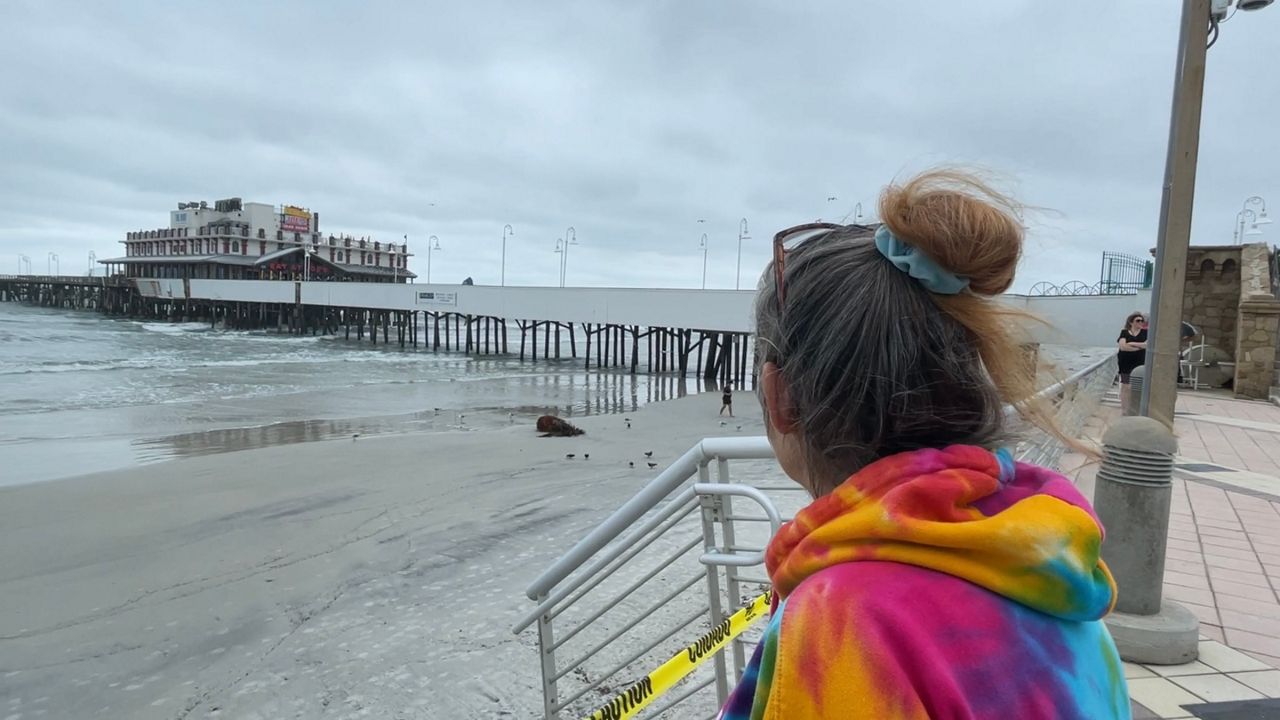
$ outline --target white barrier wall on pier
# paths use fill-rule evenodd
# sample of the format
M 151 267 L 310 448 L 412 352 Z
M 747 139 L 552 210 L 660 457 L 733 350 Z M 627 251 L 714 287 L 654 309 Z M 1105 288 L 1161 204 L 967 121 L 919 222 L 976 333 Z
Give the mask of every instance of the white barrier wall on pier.
M 410 284 L 393 284 L 235 280 L 189 280 L 191 299 L 293 304 L 298 297 L 306 305 L 394 310 L 438 311 L 526 320 L 672 327 L 748 333 L 753 331 L 752 305 L 755 291 L 660 289 L 511 287 Z M 1054 297 L 1002 296 L 1001 301 L 1028 311 L 1046 322 L 1029 327 L 1031 339 L 1045 343 L 1084 346 L 1112 346 L 1125 317 L 1135 310 L 1150 311 L 1151 292 L 1143 290 L 1136 295 Z M 144 295 L 180 299 L 185 296 L 182 279 L 148 279 Z

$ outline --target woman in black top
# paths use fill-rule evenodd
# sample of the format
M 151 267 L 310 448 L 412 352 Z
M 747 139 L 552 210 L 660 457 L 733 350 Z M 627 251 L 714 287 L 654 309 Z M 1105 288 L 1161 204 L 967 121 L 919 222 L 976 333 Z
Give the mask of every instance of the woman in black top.
M 720 411 L 720 415 L 723 416 L 727 409 L 728 416 L 733 417 L 732 404 L 732 390 L 731 385 L 726 385 L 723 391 L 722 398 L 722 406 Z
M 1122 385 L 1127 386 L 1130 382 L 1130 375 L 1134 369 L 1145 364 L 1145 355 L 1148 333 L 1146 328 L 1145 314 L 1140 312 L 1133 312 L 1127 319 L 1125 325 L 1118 338 L 1118 368 Z M 1129 404 L 1128 387 L 1122 387 L 1120 394 L 1121 398 L 1122 412 L 1127 412 Z

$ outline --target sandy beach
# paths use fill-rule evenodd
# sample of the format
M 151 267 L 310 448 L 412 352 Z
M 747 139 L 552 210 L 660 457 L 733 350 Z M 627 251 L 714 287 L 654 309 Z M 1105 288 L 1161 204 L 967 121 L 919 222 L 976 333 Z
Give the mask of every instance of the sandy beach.
M 605 415 L 574 419 L 589 434 L 576 438 L 542 438 L 527 424 L 498 429 L 344 439 L 197 457 L 47 483 L 0 488 L 0 597 L 0 718 L 410 718 L 529 717 L 541 711 L 534 633 L 512 636 L 512 623 L 531 607 L 522 590 L 535 575 L 673 459 L 703 437 L 763 432 L 753 397 L 739 393 L 738 420 L 721 427 L 718 394 L 708 393 L 647 406 L 627 415 Z M 643 452 L 649 449 L 660 466 L 647 469 Z

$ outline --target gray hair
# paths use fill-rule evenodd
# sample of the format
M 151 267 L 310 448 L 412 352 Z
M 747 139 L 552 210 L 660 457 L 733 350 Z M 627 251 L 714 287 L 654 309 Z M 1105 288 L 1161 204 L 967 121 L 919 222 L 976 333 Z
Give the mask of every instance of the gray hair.
M 785 382 L 807 456 L 814 493 L 824 495 L 857 470 L 878 459 L 905 451 L 962 444 L 996 447 L 1005 437 L 1001 394 L 986 370 L 974 333 L 940 306 L 935 296 L 883 257 L 872 243 L 873 228 L 850 226 L 808 239 L 787 253 L 785 267 L 786 304 L 780 309 L 772 261 L 764 271 L 755 307 L 758 344 L 755 369 L 760 373 L 765 362 L 776 363 Z

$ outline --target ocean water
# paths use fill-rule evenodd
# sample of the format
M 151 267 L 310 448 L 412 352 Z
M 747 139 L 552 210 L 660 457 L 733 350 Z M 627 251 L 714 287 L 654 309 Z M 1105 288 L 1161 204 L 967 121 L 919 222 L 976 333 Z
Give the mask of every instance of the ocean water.
M 565 416 L 632 411 L 646 403 L 701 390 L 698 378 L 655 377 L 608 369 L 584 371 L 581 360 L 571 360 L 566 337 L 560 361 L 521 362 L 515 358 L 475 357 L 320 336 L 216 330 L 203 323 L 145 322 L 108 318 L 94 312 L 58 310 L 0 302 L 0 485 L 55 479 L 180 457 L 307 441 L 383 433 L 476 430 L 530 422 L 547 411 Z M 508 342 L 511 349 L 519 348 L 518 330 Z

